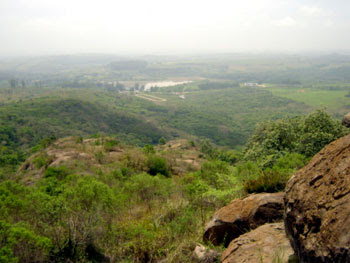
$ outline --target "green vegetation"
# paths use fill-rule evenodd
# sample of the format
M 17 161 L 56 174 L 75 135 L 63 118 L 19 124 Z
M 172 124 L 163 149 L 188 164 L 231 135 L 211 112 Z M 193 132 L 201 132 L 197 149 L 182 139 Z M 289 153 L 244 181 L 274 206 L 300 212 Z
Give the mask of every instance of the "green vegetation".
M 243 153 L 216 147 L 207 140 L 197 142 L 181 140 L 155 146 L 147 145 L 141 148 L 124 144 L 114 137 L 96 136 L 92 140 L 73 137 L 43 143 L 36 153 L 23 164 L 17 175 L 16 180 L 3 180 L 0 184 L 0 239 L 3 245 L 1 256 L 5 262 L 60 262 L 68 260 L 74 262 L 150 262 L 163 259 L 169 262 L 192 262 L 192 250 L 196 243 L 201 241 L 203 227 L 214 211 L 236 198 L 249 193 L 282 191 L 287 181 L 294 171 L 302 167 L 313 154 L 329 142 L 343 135 L 347 132 L 324 111 L 316 111 L 308 116 L 274 121 L 261 124 L 251 138 Z M 201 164 L 198 168 L 194 163 L 185 170 L 178 171 L 188 163 L 189 156 L 195 156 Z
M 319 110 L 305 117 L 298 117 L 291 119 L 283 119 L 273 122 L 261 123 L 257 128 L 248 143 L 244 158 L 248 160 L 256 161 L 264 166 L 271 166 L 277 158 L 284 154 L 293 152 L 302 154 L 308 157 L 312 157 L 326 145 L 332 141 L 346 134 L 348 132 L 339 122 L 334 120 L 324 111 Z
M 329 107 L 330 109 L 337 110 L 342 106 L 348 105 L 349 101 L 347 96 L 348 92 L 347 87 L 343 87 L 342 89 L 331 89 L 335 85 L 330 85 L 329 89 L 325 89 L 325 88 L 321 86 L 311 87 L 302 87 L 304 86 L 296 87 L 280 88 L 276 87 L 272 87 L 267 89 L 277 96 L 283 97 L 304 103 L 307 105 L 318 108 L 321 107 Z
M 89 57 L 97 61 L 87 70 L 88 58 L 80 57 L 52 58 L 53 64 L 44 58 L 35 60 L 35 68 L 25 62 L 18 66 L 8 65 L 8 74 L 0 75 L 0 262 L 193 262 L 192 251 L 197 242 L 201 242 L 205 224 L 215 211 L 235 198 L 252 193 L 282 191 L 291 175 L 328 143 L 348 133 L 334 117 L 340 118 L 348 109 L 350 59 L 333 56 L 316 58 L 251 56 L 227 56 L 223 57 L 164 59 L 121 60 L 105 57 Z M 170 79 L 193 80 L 189 83 L 168 87 L 154 87 L 149 91 L 144 91 L 145 83 Z M 320 105 L 327 106 L 327 110 L 317 110 Z

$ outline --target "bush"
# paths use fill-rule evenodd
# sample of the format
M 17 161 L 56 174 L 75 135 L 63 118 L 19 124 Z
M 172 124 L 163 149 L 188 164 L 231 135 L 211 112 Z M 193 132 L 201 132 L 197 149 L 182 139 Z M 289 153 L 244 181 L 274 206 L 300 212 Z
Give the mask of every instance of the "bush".
M 42 262 L 46 261 L 50 250 L 52 245 L 50 239 L 37 235 L 32 231 L 25 225 L 20 223 L 12 225 L 7 223 L 3 221 L 0 221 L 0 242 L 1 246 L 0 251 L 0 262 L 6 263 L 13 262 L 11 263 L 20 262 Z
M 45 153 L 41 154 L 34 159 L 33 158 L 33 162 L 36 168 L 41 169 L 39 168 L 44 167 L 46 168 L 51 163 L 52 159 L 52 158 Z
M 170 175 L 169 172 L 167 163 L 165 159 L 161 157 L 157 156 L 150 156 L 148 160 L 148 170 L 151 175 L 154 175 L 161 174 L 167 177 Z
M 160 145 L 165 145 L 166 143 L 166 139 L 163 137 L 161 137 L 158 142 Z
M 152 200 L 158 199 L 165 200 L 169 196 L 171 189 L 171 180 L 160 175 L 156 176 L 152 176 L 146 173 L 143 173 L 135 175 L 131 176 L 129 180 L 125 184 L 125 188 L 126 192 L 131 194 L 139 201 L 146 202 L 149 208 L 152 206 Z
M 107 139 L 106 141 L 105 139 L 104 146 L 103 144 L 105 151 L 112 151 L 114 147 L 118 145 L 120 142 L 118 140 L 114 139 Z
M 61 180 L 65 178 L 69 173 L 69 170 L 64 166 L 60 166 L 58 167 L 48 167 L 44 174 L 44 177 L 49 178 L 49 177 L 53 177 L 59 180 Z
M 143 152 L 147 154 L 153 154 L 155 153 L 155 149 L 154 149 L 153 145 L 146 144 L 143 148 Z
M 84 143 L 83 142 L 83 137 L 82 136 L 78 136 L 75 140 L 75 143 L 78 144 Z
M 262 192 L 271 193 L 283 191 L 288 180 L 289 180 L 290 174 L 288 173 L 280 173 L 279 171 L 273 170 L 269 170 L 265 171 L 261 171 L 255 178 L 251 178 L 243 181 L 243 190 L 248 193 L 258 193 Z
M 36 146 L 32 147 L 31 151 L 34 152 L 36 152 L 42 149 L 44 149 L 51 145 L 56 139 L 56 137 L 57 136 L 53 135 L 52 136 L 44 138 L 39 142 Z
M 102 164 L 103 163 L 105 159 L 105 154 L 101 151 L 99 151 L 95 153 L 95 158 L 99 164 Z

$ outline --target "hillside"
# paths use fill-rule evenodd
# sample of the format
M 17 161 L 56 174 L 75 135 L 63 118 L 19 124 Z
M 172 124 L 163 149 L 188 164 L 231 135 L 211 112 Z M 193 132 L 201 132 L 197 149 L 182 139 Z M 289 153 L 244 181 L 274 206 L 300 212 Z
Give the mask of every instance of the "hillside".
M 102 137 L 91 139 L 81 139 L 81 137 L 69 137 L 58 140 L 28 158 L 19 169 L 15 180 L 3 181 L 0 185 L 0 221 L 2 234 L 10 236 L 17 230 L 29 235 L 20 237 L 22 243 L 6 243 L 6 248 L 13 248 L 14 254 L 21 261 L 26 260 L 28 253 L 32 253 L 31 260 L 41 261 L 49 258 L 51 262 L 60 262 L 68 260 L 79 262 L 148 262 L 166 258 L 168 263 L 189 260 L 193 246 L 200 236 L 200 230 L 210 212 L 229 199 L 239 194 L 239 188 L 233 192 L 236 181 L 227 177 L 231 167 L 223 162 L 209 162 L 196 143 L 184 140 L 172 141 L 156 147 L 147 145 L 143 148 L 122 144 L 114 137 Z M 219 185 L 210 178 L 212 171 L 220 171 L 225 174 L 220 175 L 226 182 Z M 208 197 L 204 207 L 197 195 L 198 190 L 208 192 Z M 1 256 L 10 259 L 12 253 L 0 250 Z M 206 184 L 202 190 L 197 189 L 199 181 Z
M 4 245 L 0 252 L 1 257 L 7 262 L 60 262 L 64 261 L 79 262 L 167 262 L 193 262 L 192 253 L 197 243 L 201 242 L 205 224 L 217 209 L 229 203 L 232 199 L 252 193 L 281 191 L 295 170 L 304 166 L 308 159 L 327 143 L 349 132 L 324 112 L 318 111 L 305 117 L 279 120 L 262 124 L 252 136 L 244 152 L 216 148 L 207 140 L 202 141 L 181 139 L 172 141 L 160 140 L 157 146 L 147 144 L 141 147 L 124 143 L 116 136 L 106 136 L 100 135 L 90 138 L 78 136 L 47 140 L 34 147 L 35 152 L 21 164 L 15 175 L 5 174 L 1 177 L 0 188 L 0 236 Z M 219 252 L 223 248 L 216 247 Z

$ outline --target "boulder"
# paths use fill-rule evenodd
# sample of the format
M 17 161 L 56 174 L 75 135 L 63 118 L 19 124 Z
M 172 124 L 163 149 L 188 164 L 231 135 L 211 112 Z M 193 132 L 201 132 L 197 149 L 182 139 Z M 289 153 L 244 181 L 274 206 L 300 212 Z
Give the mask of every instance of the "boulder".
M 343 125 L 348 128 L 350 127 L 350 113 L 348 113 L 343 117 L 342 121 L 342 125 Z
M 263 193 L 259 194 L 253 194 L 245 198 L 233 200 L 230 204 L 218 210 L 213 217 L 210 222 L 206 225 L 203 239 L 205 242 L 209 242 L 215 245 L 224 244 L 226 248 L 230 242 L 230 241 L 244 233 L 261 225 L 270 222 L 274 222 L 283 218 L 283 199 L 284 193 Z
M 283 223 L 280 223 L 266 224 L 255 229 L 250 232 L 246 233 L 235 239 L 230 243 L 228 247 L 223 253 L 221 257 L 221 263 L 257 263 L 286 262 L 290 262 L 294 254 L 293 250 L 286 236 Z
M 193 252 L 193 256 L 194 258 L 197 262 L 210 263 L 217 262 L 220 256 L 220 255 L 217 251 L 210 249 L 205 248 L 203 245 L 199 244 L 197 244 Z
M 286 186 L 285 205 L 285 226 L 288 237 L 295 252 L 302 262 L 350 262 L 350 134 L 331 143 L 324 148 L 317 154 L 313 158 L 305 167 L 297 172 L 289 181 Z

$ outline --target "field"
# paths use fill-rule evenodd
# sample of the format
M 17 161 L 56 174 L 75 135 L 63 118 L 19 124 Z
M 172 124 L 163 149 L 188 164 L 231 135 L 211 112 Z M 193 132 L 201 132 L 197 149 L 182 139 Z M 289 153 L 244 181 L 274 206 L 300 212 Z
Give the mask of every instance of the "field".
M 327 107 L 331 109 L 336 109 L 342 106 L 350 103 L 350 99 L 344 96 L 348 94 L 348 91 L 342 90 L 331 91 L 314 89 L 310 89 L 296 88 L 290 87 L 288 88 L 268 88 L 267 90 L 271 91 L 274 95 L 287 98 L 296 101 L 302 102 L 310 106 L 318 108 L 323 107 Z

